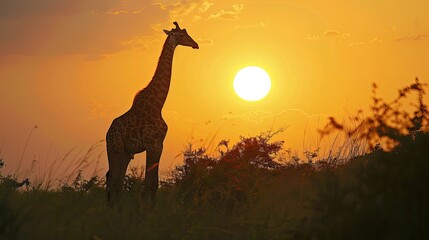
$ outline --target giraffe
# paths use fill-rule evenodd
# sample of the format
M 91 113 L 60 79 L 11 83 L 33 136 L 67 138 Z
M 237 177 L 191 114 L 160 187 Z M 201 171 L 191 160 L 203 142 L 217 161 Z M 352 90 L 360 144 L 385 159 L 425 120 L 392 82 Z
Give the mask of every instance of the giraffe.
M 143 195 L 144 201 L 152 207 L 155 203 L 156 194 L 158 187 L 158 168 L 161 155 L 163 148 L 163 142 L 167 132 L 168 127 L 162 116 L 161 112 L 169 90 L 171 78 L 173 56 L 175 48 L 179 45 L 188 46 L 194 49 L 199 49 L 198 44 L 190 37 L 185 29 L 180 29 L 179 24 L 174 21 L 175 28 L 170 31 L 164 30 L 167 35 L 155 73 L 149 84 L 135 95 L 131 108 L 122 115 L 114 119 L 106 135 L 106 141 L 109 169 L 106 175 L 106 185 L 108 205 L 112 207 L 116 206 L 119 200 L 128 164 L 135 154 L 147 151 L 146 164 Z

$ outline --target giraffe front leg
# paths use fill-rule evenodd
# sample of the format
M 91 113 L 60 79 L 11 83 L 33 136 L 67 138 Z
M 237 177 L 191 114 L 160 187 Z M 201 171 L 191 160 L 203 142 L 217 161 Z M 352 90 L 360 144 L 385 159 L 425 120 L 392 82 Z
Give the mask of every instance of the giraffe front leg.
M 108 154 L 109 166 L 109 170 L 106 175 L 106 182 L 108 206 L 111 207 L 116 207 L 120 201 L 120 197 L 124 181 L 127 168 L 130 161 L 130 157 L 128 153 L 124 152 L 112 152 Z
M 154 207 L 156 199 L 156 193 L 158 189 L 158 175 L 159 163 L 163 148 L 163 144 L 161 142 L 159 145 L 155 145 L 148 149 L 147 150 L 146 166 L 145 177 L 145 181 L 144 179 L 145 184 L 143 194 L 143 199 L 150 210 Z

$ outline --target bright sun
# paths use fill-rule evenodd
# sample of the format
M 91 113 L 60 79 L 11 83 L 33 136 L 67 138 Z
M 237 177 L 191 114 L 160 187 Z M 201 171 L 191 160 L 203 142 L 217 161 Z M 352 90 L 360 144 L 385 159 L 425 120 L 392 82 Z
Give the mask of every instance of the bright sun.
M 255 101 L 259 100 L 263 98 L 267 95 L 270 90 L 271 86 L 271 80 L 267 72 L 263 69 L 259 67 L 255 66 L 248 66 L 238 71 L 234 79 L 233 85 L 234 89 L 238 96 L 245 100 L 250 101 Z

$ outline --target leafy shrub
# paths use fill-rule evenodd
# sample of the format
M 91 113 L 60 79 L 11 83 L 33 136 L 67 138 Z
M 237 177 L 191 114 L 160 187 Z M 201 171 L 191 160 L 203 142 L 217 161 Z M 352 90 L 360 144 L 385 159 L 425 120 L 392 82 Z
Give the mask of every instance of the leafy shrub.
M 82 171 L 78 171 L 78 175 L 75 178 L 70 186 L 67 184 L 63 184 L 65 185 L 61 186 L 61 191 L 66 192 L 74 191 L 87 193 L 93 191 L 100 191 L 100 190 L 104 191 L 104 187 L 105 183 L 104 180 L 99 180 L 101 179 L 97 176 L 93 176 L 88 180 L 83 178 Z
M 359 239 L 429 239 L 429 231 L 426 226 L 429 215 L 429 209 L 426 205 L 429 201 L 429 192 L 426 184 L 429 180 L 429 153 L 428 110 L 423 98 L 425 92 L 422 84 L 416 79 L 415 83 L 400 90 L 399 95 L 391 104 L 387 104 L 383 99 L 374 97 L 373 116 L 362 119 L 361 124 L 354 128 L 348 128 L 332 119 L 329 127 L 333 127 L 349 134 L 359 133 L 361 138 L 365 138 L 371 141 L 373 151 L 350 161 L 345 165 L 329 168 L 317 176 L 317 186 L 316 197 L 312 203 L 312 218 L 301 229 L 302 238 L 315 239 L 342 239 L 346 238 Z M 411 91 L 416 91 L 418 96 L 416 109 L 412 114 L 400 109 L 399 101 L 406 97 Z M 385 144 L 385 148 L 391 151 L 384 151 L 381 144 Z
M 417 77 L 413 83 L 398 90 L 398 96 L 393 100 L 388 102 L 377 96 L 376 91 L 378 87 L 374 82 L 373 87 L 373 102 L 371 108 L 372 112 L 372 116 L 362 117 L 362 111 L 359 111 L 352 119 L 357 123 L 350 126 L 340 123 L 335 119 L 331 117 L 329 122 L 321 132 L 323 134 L 328 134 L 336 130 L 342 131 L 349 136 L 356 136 L 359 138 L 367 140 L 370 146 L 370 150 L 374 150 L 378 148 L 383 147 L 390 150 L 402 142 L 414 137 L 416 133 L 429 130 L 429 114 L 428 107 L 424 101 L 425 88 L 428 84 L 421 83 Z M 408 97 L 414 93 L 417 97 L 417 102 L 410 105 L 416 109 L 411 114 L 404 106 L 404 101 L 409 100 Z
M 269 132 L 253 137 L 241 137 L 239 142 L 230 148 L 229 147 L 228 141 L 222 141 L 219 145 L 219 150 L 220 156 L 216 157 L 210 156 L 206 154 L 205 149 L 192 149 L 191 146 L 184 153 L 184 164 L 177 167 L 173 173 L 173 181 L 176 185 L 178 189 L 181 203 L 188 207 L 201 209 L 203 208 L 223 212 L 232 213 L 237 210 L 242 210 L 251 205 L 257 200 L 256 193 L 258 189 L 258 183 L 265 181 L 267 176 L 273 171 L 279 169 L 281 165 L 275 161 L 275 157 L 281 149 L 283 142 L 271 142 L 271 138 L 276 133 Z M 221 147 L 226 148 L 226 150 L 220 150 Z
M 16 176 L 9 175 L 5 176 L 4 176 L 0 174 L 0 189 L 7 190 L 15 190 L 24 186 L 28 189 L 29 188 L 31 183 L 30 182 L 28 178 L 25 179 L 21 181 L 20 182 Z M 0 160 L 0 170 L 5 166 L 5 162 L 1 159 Z

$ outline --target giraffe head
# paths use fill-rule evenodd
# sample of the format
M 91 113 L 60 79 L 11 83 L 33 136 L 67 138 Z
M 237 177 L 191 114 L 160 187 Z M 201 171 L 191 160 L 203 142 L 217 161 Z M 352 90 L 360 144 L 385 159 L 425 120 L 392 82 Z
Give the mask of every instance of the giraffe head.
M 187 29 L 180 29 L 180 28 L 177 22 L 173 22 L 173 24 L 177 27 L 171 30 L 172 31 L 164 30 L 164 31 L 167 35 L 173 38 L 176 44 L 176 45 L 180 45 L 187 46 L 191 47 L 195 49 L 199 49 L 199 47 L 197 43 L 189 36 L 186 30 Z

